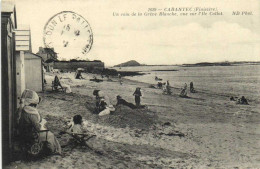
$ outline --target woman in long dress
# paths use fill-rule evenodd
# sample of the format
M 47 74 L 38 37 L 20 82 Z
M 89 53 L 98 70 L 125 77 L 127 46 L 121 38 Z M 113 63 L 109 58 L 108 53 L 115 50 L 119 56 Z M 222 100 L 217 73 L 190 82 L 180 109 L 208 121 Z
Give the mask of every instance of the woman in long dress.
M 139 107 L 141 104 L 141 97 L 142 95 L 140 86 L 139 88 L 138 86 L 133 94 L 135 97 L 135 102 L 137 107 Z
M 22 102 L 21 106 L 23 107 L 21 112 L 18 114 L 19 128 L 20 134 L 23 135 L 25 131 L 29 131 L 25 129 L 29 127 L 36 129 L 37 131 L 46 130 L 45 125 L 41 122 L 46 122 L 46 120 L 42 119 L 37 109 L 37 105 L 38 105 L 40 101 L 39 97 L 35 91 L 30 90 L 26 89 L 23 93 L 21 99 L 22 99 L 21 103 Z M 61 147 L 58 141 L 52 132 L 48 131 L 49 132 L 39 132 L 39 141 L 42 142 L 46 141 L 48 142 L 47 147 L 50 152 L 49 153 L 57 154 L 61 154 Z

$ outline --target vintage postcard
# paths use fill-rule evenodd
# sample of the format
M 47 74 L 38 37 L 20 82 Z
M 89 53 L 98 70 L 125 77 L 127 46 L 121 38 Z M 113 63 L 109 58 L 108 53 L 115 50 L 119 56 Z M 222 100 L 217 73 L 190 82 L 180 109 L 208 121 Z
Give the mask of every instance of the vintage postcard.
M 260 0 L 254 0 L 105 0 L 1 0 L 1 104 L 2 168 L 30 168 L 34 169 L 61 168 L 93 169 L 100 168 L 144 169 L 151 168 L 260 168 L 259 124 L 260 116 Z

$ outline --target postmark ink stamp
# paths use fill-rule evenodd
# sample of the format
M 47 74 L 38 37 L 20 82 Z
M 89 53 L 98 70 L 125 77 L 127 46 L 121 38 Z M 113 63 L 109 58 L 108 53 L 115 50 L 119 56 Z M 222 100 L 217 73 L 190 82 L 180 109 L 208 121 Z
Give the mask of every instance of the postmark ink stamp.
M 59 13 L 50 18 L 44 27 L 43 37 L 43 41 L 46 48 L 54 48 L 57 53 L 68 53 L 74 56 L 69 56 L 73 58 L 84 56 L 91 50 L 93 42 L 93 34 L 90 25 L 87 20 L 80 15 L 74 12 L 70 11 L 63 11 Z M 60 56 L 63 57 L 64 59 L 64 56 Z

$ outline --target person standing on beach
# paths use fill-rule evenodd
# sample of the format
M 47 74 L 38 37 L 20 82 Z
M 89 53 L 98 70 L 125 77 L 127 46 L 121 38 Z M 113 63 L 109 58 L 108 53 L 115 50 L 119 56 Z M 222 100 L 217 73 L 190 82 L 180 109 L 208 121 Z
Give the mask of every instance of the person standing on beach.
M 195 88 L 194 90 L 193 82 L 190 82 L 190 91 L 191 93 L 195 93 Z
M 140 105 L 141 99 L 140 98 L 142 95 L 140 89 L 142 88 L 139 87 L 138 86 L 133 94 L 135 97 L 135 102 L 137 107 L 141 106 Z
M 119 73 L 118 72 L 118 76 L 120 84 L 122 85 L 122 83 L 121 74 Z
M 169 82 L 169 80 L 167 80 L 166 85 L 166 90 L 168 95 L 170 95 L 172 93 L 171 90 Z

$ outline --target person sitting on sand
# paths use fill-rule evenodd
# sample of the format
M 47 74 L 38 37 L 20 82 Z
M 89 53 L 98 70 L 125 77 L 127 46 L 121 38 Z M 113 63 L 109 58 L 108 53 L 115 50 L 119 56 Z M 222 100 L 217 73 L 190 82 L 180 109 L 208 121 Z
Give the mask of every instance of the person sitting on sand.
M 187 88 L 187 84 L 185 82 L 184 87 L 185 91 Z
M 242 97 L 237 100 L 237 104 L 240 104 L 249 105 L 248 101 L 247 100 L 243 95 Z
M 87 131 L 83 130 L 82 125 L 83 119 L 82 121 L 82 116 L 80 115 L 75 115 L 73 118 L 73 122 L 68 130 L 69 132 L 81 134 L 81 133 L 85 133 Z
M 187 84 L 185 82 L 184 88 L 181 90 L 180 97 L 188 97 L 187 94 Z
M 162 79 L 157 77 L 158 76 L 155 76 L 155 80 L 158 81 L 162 81 Z
M 37 105 L 39 104 L 40 100 L 38 94 L 34 91 L 27 89 L 23 92 L 23 93 L 21 98 L 23 107 L 20 115 L 18 115 L 19 127 L 19 132 L 22 138 L 25 134 L 24 131 L 31 131 L 35 130 L 39 132 L 39 138 L 39 142 L 46 142 L 47 140 L 47 151 L 50 153 L 57 154 L 55 153 L 61 154 L 61 147 L 58 141 L 54 135 L 51 131 L 45 132 L 40 132 L 39 131 L 46 130 L 45 124 L 46 122 L 47 121 L 43 119 L 39 113 L 37 109 Z M 19 139 L 22 141 L 23 139 L 24 138 Z
M 59 75 L 55 75 L 53 83 L 55 91 L 56 89 L 57 91 L 58 87 L 62 87 L 60 88 L 63 89 L 63 87 L 60 82 L 60 80 L 58 76 Z
M 140 105 L 141 99 L 140 99 L 142 95 L 140 88 L 141 90 L 140 86 L 139 88 L 138 86 L 133 94 L 135 97 L 135 102 L 137 107 L 141 106 Z
M 102 98 L 101 99 L 98 105 L 98 115 L 101 116 L 107 115 L 110 114 L 111 111 L 115 111 L 115 107 L 114 109 L 113 105 L 108 105 L 105 100 L 106 99 Z
M 157 88 L 161 89 L 163 85 L 163 83 L 162 82 L 158 82 L 157 84 Z
M 128 107 L 132 109 L 145 108 L 146 106 L 145 105 L 141 105 L 138 107 L 132 103 L 128 102 L 125 100 L 119 95 L 117 97 L 117 102 L 116 106 L 123 105 Z
M 232 95 L 230 98 L 230 101 L 236 101 L 237 99 L 238 98 L 234 98 Z
M 112 81 L 112 78 L 111 80 L 109 75 L 107 75 L 107 81 Z
M 80 70 L 76 70 L 76 77 L 74 78 L 79 79 L 84 79 L 82 75 Z
M 99 103 L 98 106 L 98 111 L 100 112 L 106 109 L 107 105 L 108 104 L 104 101 L 106 100 L 102 98 Z
M 60 134 L 61 135 L 65 133 L 72 135 L 74 143 L 81 144 L 79 145 L 84 145 L 88 147 L 87 141 L 91 138 L 97 136 L 93 133 L 92 133 L 84 128 L 82 116 L 80 115 L 75 115 L 71 120 L 68 127 L 69 127 L 65 132 L 61 131 Z M 64 148 L 67 145 L 63 145 Z
M 166 83 L 163 87 L 163 93 L 169 95 L 172 93 L 171 90 L 170 85 L 168 79 Z
M 105 76 L 107 79 L 107 81 L 112 81 L 110 78 L 110 77 L 107 73 Z
M 134 105 L 135 104 L 130 103 L 125 100 L 119 95 L 117 97 L 117 102 L 116 106 L 121 105 L 121 104 L 129 107 L 132 109 L 136 109 L 138 107 Z
M 58 76 L 56 75 L 54 79 L 54 87 L 56 91 L 60 85 L 61 89 L 65 89 L 63 90 L 67 93 L 71 93 L 72 91 L 70 87 L 70 85 L 66 84 L 60 80 Z M 55 87 L 56 85 L 56 89 Z
M 195 93 L 195 91 L 194 87 L 193 82 L 190 82 L 190 91 L 191 93 Z
M 103 80 L 104 76 L 101 72 L 101 75 L 100 75 Z
M 115 111 L 114 107 L 113 106 L 110 102 L 110 101 L 109 97 L 102 92 L 103 91 L 98 90 L 94 90 L 93 93 L 94 96 L 96 96 L 96 107 L 95 112 L 101 113 L 100 112 L 107 108 L 111 111 Z

